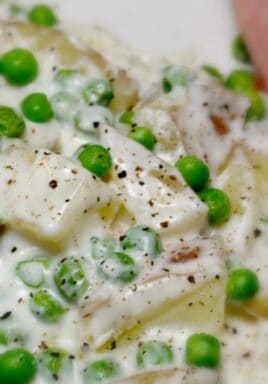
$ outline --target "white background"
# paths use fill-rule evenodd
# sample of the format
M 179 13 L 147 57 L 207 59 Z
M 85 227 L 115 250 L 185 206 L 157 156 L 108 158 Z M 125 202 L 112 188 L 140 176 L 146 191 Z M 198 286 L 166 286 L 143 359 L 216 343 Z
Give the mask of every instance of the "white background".
M 101 25 L 106 27 L 123 40 L 131 44 L 134 48 L 143 52 L 155 55 L 181 55 L 186 53 L 192 55 L 197 62 L 210 62 L 222 69 L 227 69 L 234 64 L 231 59 L 230 52 L 230 42 L 236 31 L 236 26 L 231 5 L 231 0 L 42 0 L 42 2 L 56 5 L 60 16 L 64 21 L 74 24 L 75 28 L 79 25 Z M 19 0 L 15 2 L 27 5 L 40 2 L 40 0 Z

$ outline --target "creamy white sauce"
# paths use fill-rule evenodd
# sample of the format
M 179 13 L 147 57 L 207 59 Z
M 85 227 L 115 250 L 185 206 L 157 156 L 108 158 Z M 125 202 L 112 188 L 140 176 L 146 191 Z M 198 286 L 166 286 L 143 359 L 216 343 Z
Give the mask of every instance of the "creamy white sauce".
M 0 320 L 0 329 L 11 335 L 18 333 L 23 339 L 23 346 L 37 355 L 46 346 L 61 348 L 73 356 L 71 373 L 66 369 L 61 372 L 56 382 L 67 384 L 84 384 L 83 371 L 92 360 L 111 357 L 121 365 L 121 376 L 115 380 L 119 383 L 141 383 L 143 372 L 136 367 L 136 355 L 139 342 L 157 340 L 169 343 L 175 357 L 170 365 L 153 369 L 149 373 L 152 383 L 227 384 L 267 383 L 268 377 L 268 324 L 266 320 L 268 309 L 267 258 L 266 251 L 268 243 L 267 204 L 267 174 L 265 167 L 258 169 L 267 159 L 268 138 L 265 123 L 244 126 L 244 116 L 247 106 L 246 100 L 224 90 L 215 82 L 197 72 L 197 78 L 186 88 L 179 88 L 164 96 L 158 83 L 168 59 L 156 60 L 154 65 L 149 60 L 138 56 L 102 31 L 94 30 L 82 39 L 98 50 L 112 63 L 113 68 L 123 68 L 137 81 L 141 97 L 135 111 L 138 124 L 149 126 L 159 140 L 153 154 L 127 138 L 126 127 L 117 123 L 118 117 L 99 107 L 86 107 L 81 97 L 81 89 L 90 78 L 102 77 L 101 69 L 84 58 L 80 64 L 87 72 L 66 85 L 60 85 L 53 79 L 59 67 L 57 58 L 53 51 L 37 54 L 41 72 L 36 82 L 22 88 L 10 87 L 1 77 L 0 90 L 0 104 L 8 105 L 19 111 L 22 99 L 31 92 L 44 91 L 49 97 L 66 90 L 78 99 L 76 114 L 83 116 L 84 132 L 75 129 L 71 121 L 59 121 L 55 119 L 45 125 L 28 122 L 24 142 L 2 139 L 0 158 L 0 217 L 6 227 L 0 239 L 0 315 L 12 312 L 6 320 Z M 138 251 L 130 253 L 137 262 L 139 275 L 131 284 L 122 285 L 103 278 L 94 257 L 90 239 L 94 236 L 101 238 L 112 236 L 117 240 L 134 224 L 150 226 L 160 234 L 164 250 L 152 263 Z M 207 208 L 186 185 L 174 167 L 174 163 L 178 157 L 187 153 L 194 154 L 205 159 L 209 163 L 213 186 L 224 188 L 238 208 L 227 224 L 216 230 L 207 225 Z M 57 323 L 48 324 L 35 317 L 29 309 L 30 295 L 36 289 L 27 287 L 15 273 L 18 262 L 35 257 L 45 256 L 49 262 L 44 275 L 44 285 L 69 310 Z M 245 265 L 256 271 L 260 280 L 261 288 L 255 304 L 230 310 L 225 305 L 226 261 L 236 266 Z M 90 285 L 77 304 L 67 303 L 56 289 L 53 275 L 57 262 L 66 257 L 75 257 L 81 261 Z M 219 369 L 211 370 L 188 367 L 185 361 L 185 344 L 188 336 L 200 331 L 216 335 L 221 342 L 222 357 Z M 113 168 L 108 182 L 96 179 L 78 164 L 75 154 L 79 146 L 89 142 L 98 142 L 109 149 L 113 159 Z M 211 113 L 220 113 L 231 131 L 225 136 L 218 136 L 209 118 Z M 184 263 L 172 264 L 171 259 L 175 252 L 187 253 L 198 248 L 198 258 Z M 85 133 L 98 117 L 100 124 L 95 135 Z M 1 53 L 14 46 L 14 42 L 6 43 L 6 37 L 1 36 Z M 56 380 L 42 377 L 38 372 L 33 384 L 44 384 Z M 0 345 L 0 352 L 20 344 L 12 339 L 8 346 Z M 16 45 L 28 47 L 25 39 L 16 37 Z M 57 180 L 57 188 L 53 191 L 49 186 L 50 180 Z M 223 103 L 230 105 L 228 112 L 220 110 Z M 117 177 L 121 171 L 126 171 L 126 178 Z M 115 273 L 112 266 L 108 263 L 105 267 Z

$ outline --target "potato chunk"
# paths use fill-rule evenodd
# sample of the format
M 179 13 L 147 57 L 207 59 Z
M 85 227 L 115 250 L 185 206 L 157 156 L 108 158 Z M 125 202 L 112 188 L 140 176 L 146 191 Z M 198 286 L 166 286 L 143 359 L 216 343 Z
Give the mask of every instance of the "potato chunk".
M 30 146 L 14 141 L 10 141 L 0 154 L 0 178 L 3 188 L 1 189 L 0 216 L 5 223 L 9 224 L 17 230 L 28 233 L 35 238 L 50 242 L 61 242 L 79 225 L 79 221 L 85 210 L 95 209 L 103 204 L 109 197 L 108 188 L 102 181 L 64 157 L 43 149 L 35 150 Z

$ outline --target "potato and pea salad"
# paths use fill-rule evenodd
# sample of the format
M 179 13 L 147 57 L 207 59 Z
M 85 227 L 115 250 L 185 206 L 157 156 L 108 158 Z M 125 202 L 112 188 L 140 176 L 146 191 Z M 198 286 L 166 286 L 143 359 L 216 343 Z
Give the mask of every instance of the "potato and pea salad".
M 268 285 L 267 281 L 268 209 L 268 137 L 265 96 L 256 89 L 255 74 L 251 68 L 236 69 L 226 76 L 209 64 L 195 70 L 176 64 L 163 65 L 152 82 L 148 75 L 148 64 L 125 55 L 120 66 L 120 48 L 115 62 L 97 40 L 93 47 L 59 30 L 54 10 L 44 5 L 38 5 L 29 10 L 13 7 L 12 12 L 28 19 L 0 23 L 0 215 L 1 221 L 0 256 L 0 384 L 43 384 L 48 383 L 81 384 L 107 383 L 124 384 L 197 384 L 266 383 L 268 379 Z M 235 57 L 242 62 L 250 60 L 242 39 L 237 37 L 232 47 Z

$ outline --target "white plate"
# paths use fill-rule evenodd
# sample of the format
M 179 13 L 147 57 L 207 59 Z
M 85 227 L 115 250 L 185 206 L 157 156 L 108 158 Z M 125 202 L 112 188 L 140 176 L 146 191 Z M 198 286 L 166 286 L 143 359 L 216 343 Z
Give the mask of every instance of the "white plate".
M 64 22 L 71 22 L 77 25 L 100 25 L 104 26 L 136 49 L 148 54 L 163 55 L 188 56 L 198 64 L 205 62 L 211 62 L 223 70 L 227 70 L 234 65 L 230 53 L 230 42 L 236 31 L 236 26 L 232 11 L 231 0 L 43 0 L 41 1 L 55 5 Z M 19 0 L 23 4 L 40 3 L 40 0 Z

